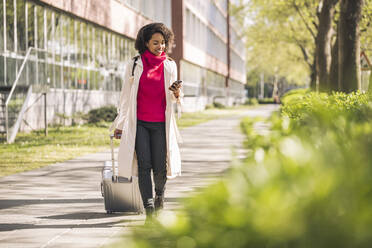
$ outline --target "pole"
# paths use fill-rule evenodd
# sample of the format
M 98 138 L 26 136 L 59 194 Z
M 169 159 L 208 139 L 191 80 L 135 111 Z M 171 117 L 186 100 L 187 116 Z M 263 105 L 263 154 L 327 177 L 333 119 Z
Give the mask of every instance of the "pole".
M 48 132 L 47 117 L 47 93 L 45 92 L 43 93 L 44 97 L 44 120 L 45 132 L 45 136 L 48 136 Z

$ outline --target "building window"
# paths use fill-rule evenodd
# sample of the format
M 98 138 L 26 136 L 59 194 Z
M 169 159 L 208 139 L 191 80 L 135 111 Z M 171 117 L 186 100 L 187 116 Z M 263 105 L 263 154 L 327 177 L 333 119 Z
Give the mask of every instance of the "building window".
M 42 6 L 32 1 L 18 0 L 0 0 L 0 17 L 2 21 L 0 28 L 0 85 L 9 85 L 13 84 L 20 66 L 24 60 L 27 49 L 31 47 L 42 49 L 47 51 L 33 51 L 29 57 L 25 68 L 20 76 L 22 83 L 43 85 L 49 83 L 51 88 L 80 89 L 109 90 L 120 90 L 123 75 L 125 60 L 135 55 L 134 41 L 95 25 L 47 7 Z

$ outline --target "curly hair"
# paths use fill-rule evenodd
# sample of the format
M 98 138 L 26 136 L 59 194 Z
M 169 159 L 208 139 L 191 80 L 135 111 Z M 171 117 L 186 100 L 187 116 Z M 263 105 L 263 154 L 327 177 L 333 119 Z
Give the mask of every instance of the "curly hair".
M 146 43 L 148 43 L 151 38 L 153 34 L 158 33 L 162 34 L 164 38 L 165 42 L 165 50 L 166 54 L 173 41 L 174 41 L 174 36 L 173 32 L 162 23 L 152 23 L 144 26 L 138 31 L 137 37 L 135 43 L 135 49 L 141 54 L 142 54 L 147 50 Z

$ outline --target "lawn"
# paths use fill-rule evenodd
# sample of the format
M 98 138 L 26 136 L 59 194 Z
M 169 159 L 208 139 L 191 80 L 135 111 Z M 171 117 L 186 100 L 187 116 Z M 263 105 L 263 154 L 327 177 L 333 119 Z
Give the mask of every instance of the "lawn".
M 98 125 L 92 125 L 88 124 L 79 126 L 68 126 L 52 127 L 48 128 L 48 136 L 45 138 L 43 130 L 29 133 L 19 133 L 14 144 L 0 144 L 0 177 L 38 168 L 51 164 L 71 159 L 85 154 L 98 152 L 109 148 L 109 143 L 109 123 L 101 123 Z M 209 109 L 201 112 L 193 113 L 184 113 L 177 123 L 181 129 L 217 118 L 226 116 L 236 114 L 245 109 L 243 106 L 238 108 L 218 109 Z M 115 141 L 115 145 L 119 145 L 119 141 Z

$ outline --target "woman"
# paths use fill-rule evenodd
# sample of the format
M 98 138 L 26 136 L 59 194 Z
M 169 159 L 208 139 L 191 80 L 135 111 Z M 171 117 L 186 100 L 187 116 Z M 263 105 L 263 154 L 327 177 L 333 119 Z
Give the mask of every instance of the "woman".
M 138 33 L 134 48 L 141 54 L 127 63 L 121 95 L 118 115 L 114 123 L 115 130 L 114 134 L 116 138 L 121 138 L 118 158 L 119 168 L 119 175 L 128 178 L 138 175 L 139 186 L 147 218 L 151 218 L 154 211 L 163 208 L 165 184 L 168 177 L 174 177 L 181 174 L 181 162 L 178 142 L 180 138 L 174 114 L 174 102 L 181 105 L 182 91 L 177 87 L 173 92 L 169 89 L 177 79 L 177 70 L 176 63 L 165 54 L 173 41 L 174 34 L 163 23 L 152 23 L 141 28 Z M 152 169 L 156 194 L 154 202 L 151 175 Z

